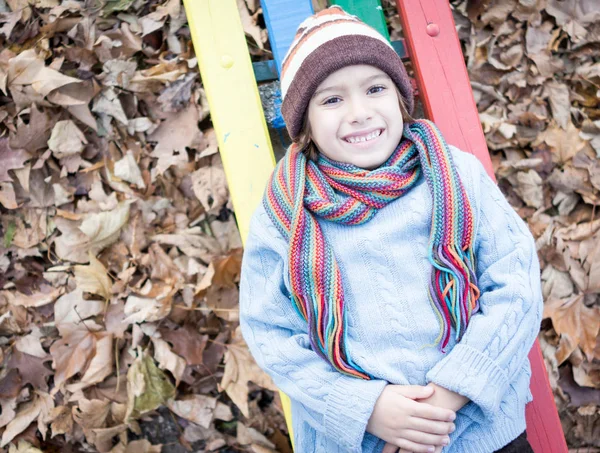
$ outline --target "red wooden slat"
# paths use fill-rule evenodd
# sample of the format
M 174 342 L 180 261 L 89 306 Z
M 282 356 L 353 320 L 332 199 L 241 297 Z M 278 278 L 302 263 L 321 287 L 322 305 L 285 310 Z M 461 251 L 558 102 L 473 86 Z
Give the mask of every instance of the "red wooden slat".
M 459 41 L 448 0 L 396 0 L 410 56 L 412 61 L 426 116 L 436 123 L 449 143 L 474 154 L 481 160 L 490 176 L 495 179 L 488 150 L 479 119 Z M 564 453 L 568 451 L 548 379 L 539 344 L 537 340 L 529 355 L 532 368 L 531 390 L 534 398 L 533 402 L 527 405 L 526 411 L 528 439 L 536 453 Z

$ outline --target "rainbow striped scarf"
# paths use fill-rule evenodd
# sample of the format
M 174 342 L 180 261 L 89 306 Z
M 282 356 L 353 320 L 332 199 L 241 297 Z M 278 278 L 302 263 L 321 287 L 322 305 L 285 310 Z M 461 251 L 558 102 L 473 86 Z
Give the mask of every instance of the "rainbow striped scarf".
M 280 232 L 289 242 L 289 263 L 292 300 L 297 311 L 307 322 L 312 348 L 325 360 L 344 374 L 367 379 L 372 377 L 353 361 L 347 351 L 345 301 L 340 269 L 332 250 L 325 240 L 316 217 L 348 225 L 358 225 L 369 221 L 379 210 L 411 189 L 423 171 L 433 198 L 432 226 L 427 256 L 433 267 L 429 287 L 430 302 L 440 320 L 440 334 L 435 341 L 444 352 L 454 327 L 458 341 L 464 333 L 470 318 L 479 308 L 473 244 L 473 215 L 471 206 L 447 145 L 436 126 L 428 120 L 419 120 L 404 126 L 402 141 L 384 165 L 372 171 L 331 160 L 321 154 L 316 162 L 310 161 L 294 144 L 276 167 L 267 187 L 263 202 L 268 214 Z

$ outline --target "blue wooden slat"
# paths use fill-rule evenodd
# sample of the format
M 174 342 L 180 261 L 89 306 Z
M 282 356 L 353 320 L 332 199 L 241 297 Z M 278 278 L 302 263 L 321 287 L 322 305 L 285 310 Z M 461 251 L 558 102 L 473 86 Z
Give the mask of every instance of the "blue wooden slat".
M 314 13 L 311 0 L 261 0 L 262 9 L 268 32 L 270 42 L 278 72 L 281 73 L 282 62 L 293 40 L 296 30 L 302 21 Z

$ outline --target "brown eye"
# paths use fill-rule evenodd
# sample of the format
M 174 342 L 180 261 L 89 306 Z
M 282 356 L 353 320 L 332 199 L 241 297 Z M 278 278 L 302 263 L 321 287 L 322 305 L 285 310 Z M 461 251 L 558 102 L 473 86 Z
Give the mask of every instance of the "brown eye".
M 387 89 L 385 86 L 372 86 L 368 91 L 368 93 L 378 93 L 383 91 Z
M 337 103 L 338 99 L 340 101 L 342 100 L 338 97 L 333 97 L 328 99 L 323 102 L 323 105 L 331 105 Z

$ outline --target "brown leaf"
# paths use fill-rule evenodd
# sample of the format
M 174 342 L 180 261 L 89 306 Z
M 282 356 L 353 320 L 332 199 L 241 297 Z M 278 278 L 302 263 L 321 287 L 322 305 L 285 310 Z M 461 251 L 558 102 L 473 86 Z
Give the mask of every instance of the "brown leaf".
M 172 352 L 167 342 L 159 338 L 151 338 L 154 348 L 154 357 L 159 365 L 159 368 L 170 371 L 175 378 L 176 381 L 175 386 L 177 387 L 183 375 L 186 365 L 185 360 Z
M 14 150 L 19 149 L 23 149 L 29 153 L 34 153 L 38 150 L 47 147 L 47 142 L 50 137 L 51 131 L 57 120 L 46 113 L 46 111 L 38 109 L 34 103 L 31 108 L 30 120 L 28 124 L 18 124 L 16 135 L 12 136 L 10 140 L 10 147 Z
M 53 409 L 49 412 L 48 421 L 51 422 L 52 438 L 57 435 L 64 434 L 71 434 L 73 427 L 73 420 L 72 413 L 71 409 L 67 406 L 58 406 Z
M 73 268 L 75 276 L 75 279 L 80 290 L 88 292 L 102 296 L 106 300 L 110 299 L 112 283 L 103 264 L 90 253 L 88 266 L 82 266 L 78 265 Z
M 220 156 L 218 154 L 213 157 L 211 165 L 200 168 L 191 175 L 194 193 L 209 214 L 218 214 L 221 209 L 227 202 L 229 198 L 229 192 L 225 173 Z
M 17 56 L 9 61 L 8 84 L 9 89 L 13 86 L 31 85 L 34 90 L 43 96 L 47 95 L 52 91 L 65 85 L 75 83 L 82 83 L 79 79 L 66 76 L 55 70 L 45 66 L 43 59 L 39 57 L 33 49 L 29 49 L 19 53 Z
M 31 159 L 31 155 L 23 149 L 18 149 L 12 148 L 9 144 L 9 138 L 4 137 L 0 139 L 0 162 L 2 162 L 2 166 L 0 166 L 0 183 L 5 182 L 12 182 L 13 180 L 8 172 L 11 170 L 20 169 L 24 168 L 26 162 Z
M 79 227 L 65 220 L 56 224 L 63 234 L 55 240 L 56 250 L 57 255 L 66 260 L 84 263 L 89 260 L 89 253 L 95 256 L 106 247 L 112 244 L 119 239 L 121 229 L 127 222 L 129 218 L 129 202 L 120 203 L 117 208 L 110 211 L 93 214 L 88 214 Z
M 7 426 L 5 431 L 3 432 L 0 447 L 4 447 L 17 435 L 26 429 L 31 423 L 37 419 L 38 423 L 38 428 L 42 434 L 43 439 L 47 429 L 45 419 L 47 419 L 49 413 L 54 406 L 53 398 L 47 393 L 36 391 L 32 401 L 24 404 L 18 411 L 16 416 Z
M 51 136 L 48 142 L 48 147 L 52 150 L 54 155 L 59 159 L 65 157 L 80 153 L 88 142 L 84 135 L 74 122 L 71 120 L 65 120 L 63 121 L 58 121 L 52 130 Z
M 23 385 L 31 384 L 36 389 L 47 391 L 48 387 L 46 380 L 46 377 L 53 375 L 52 371 L 43 364 L 49 360 L 49 358 L 43 359 L 26 354 L 16 350 L 12 353 L 8 363 L 8 367 L 14 369 L 18 370 L 22 380 Z
M 22 380 L 18 370 L 15 368 L 11 368 L 8 372 L 0 381 L 0 399 L 10 399 L 14 398 L 19 395 L 22 387 Z
M 567 130 L 568 124 L 570 121 L 570 106 L 569 91 L 567 85 L 555 82 L 550 82 L 545 84 L 545 88 L 555 120 L 562 129 Z
M 151 155 L 158 159 L 156 167 L 156 171 L 158 175 L 163 174 L 167 169 L 173 165 L 178 166 L 185 166 L 188 162 L 188 157 L 185 149 L 188 147 L 193 148 L 198 146 L 201 142 L 202 133 L 198 128 L 197 124 L 199 120 L 198 107 L 193 103 L 189 103 L 188 107 L 172 115 L 159 126 L 155 132 L 148 136 L 149 140 L 157 143 Z
M 593 360 L 593 355 L 597 336 L 600 330 L 600 307 L 588 308 L 583 303 L 583 295 L 576 295 L 566 299 L 554 299 L 548 300 L 545 304 L 543 318 L 552 318 L 552 323 L 556 332 L 560 334 L 564 333 L 570 337 L 573 341 L 581 347 L 589 361 Z
M 65 337 L 59 339 L 51 346 L 50 351 L 53 358 L 53 367 L 56 371 L 55 378 L 55 391 L 61 390 L 66 381 L 76 374 L 84 372 L 90 362 L 96 351 L 96 342 L 100 334 L 89 331 L 84 327 L 79 327 L 78 329 L 70 331 Z
M 246 5 L 245 0 L 237 0 L 237 4 L 239 13 L 243 28 L 246 34 L 250 35 L 254 40 L 260 49 L 264 48 L 263 44 L 263 40 L 260 27 L 257 24 L 256 16 L 251 16 Z
M 97 335 L 94 354 L 84 374 L 81 378 L 79 382 L 66 386 L 67 391 L 74 393 L 90 386 L 104 381 L 104 379 L 112 374 L 114 365 L 113 350 L 113 337 L 109 334 Z
M 241 334 L 241 329 L 238 327 L 235 332 L 235 335 L 230 344 L 227 345 L 227 350 L 225 354 L 225 369 L 220 386 L 227 394 L 245 416 L 249 418 L 248 399 L 248 382 L 251 381 L 260 386 L 274 391 L 278 391 L 271 378 L 260 369 L 252 357 Z
M 580 138 L 579 131 L 571 121 L 564 130 L 552 122 L 544 132 L 539 134 L 538 138 L 531 144 L 535 146 L 545 142 L 552 150 L 553 161 L 559 164 L 564 164 L 572 158 L 580 151 L 589 145 L 586 141 Z
M 209 336 L 200 334 L 189 325 L 176 330 L 170 330 L 166 328 L 159 329 L 162 338 L 172 344 L 174 352 L 185 359 L 188 365 L 199 365 L 203 363 L 203 355 Z
M 167 405 L 174 413 L 183 418 L 205 428 L 209 428 L 213 419 L 214 412 L 217 405 L 217 399 L 203 395 L 192 395 L 184 399 L 176 400 L 170 400 Z

